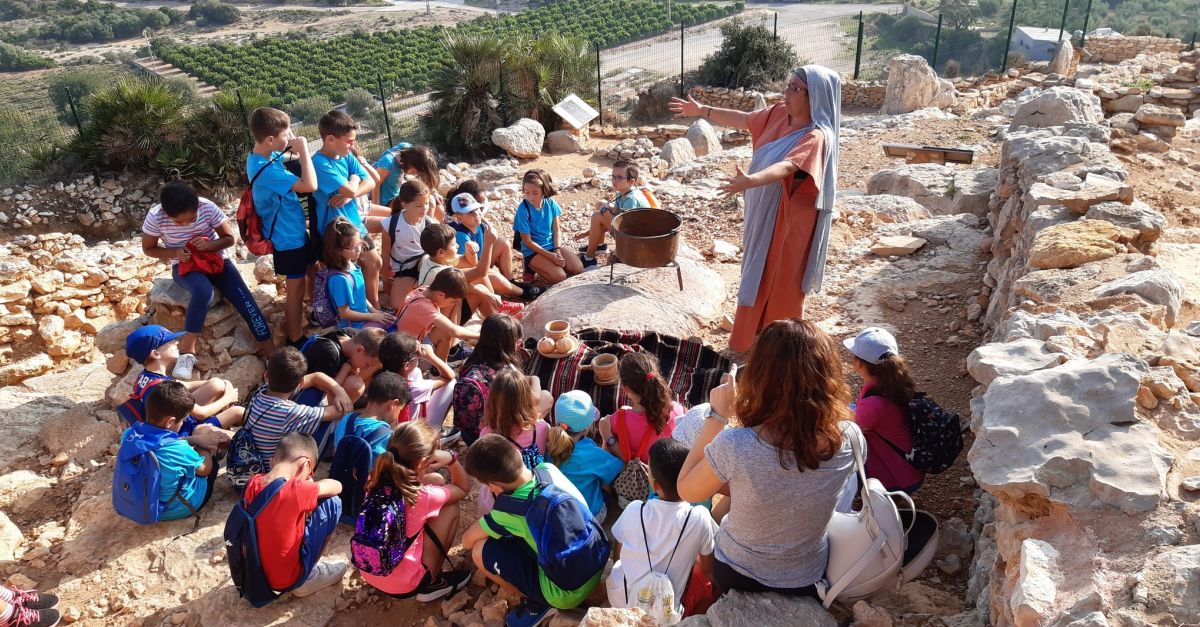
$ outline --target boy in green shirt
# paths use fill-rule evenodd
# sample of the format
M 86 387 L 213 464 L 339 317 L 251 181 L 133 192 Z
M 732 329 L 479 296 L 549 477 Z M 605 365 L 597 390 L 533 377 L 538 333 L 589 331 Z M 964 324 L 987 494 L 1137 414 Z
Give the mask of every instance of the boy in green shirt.
M 526 602 L 508 613 L 505 624 L 509 627 L 534 627 L 548 620 L 560 609 L 570 609 L 580 605 L 599 582 L 603 573 L 603 566 L 582 586 L 574 590 L 564 590 L 550 580 L 539 564 L 536 543 L 525 517 L 494 510 L 469 528 L 462 537 L 463 548 L 470 551 L 477 567 L 496 583 L 523 596 Z M 503 436 L 491 434 L 482 437 L 471 446 L 465 455 L 464 465 L 467 472 L 496 495 L 507 495 L 518 500 L 532 500 L 537 494 L 537 481 L 533 472 L 523 464 L 521 451 Z M 543 463 L 536 468 L 549 475 L 552 485 L 576 497 L 586 510 L 586 501 L 576 488 L 553 464 Z

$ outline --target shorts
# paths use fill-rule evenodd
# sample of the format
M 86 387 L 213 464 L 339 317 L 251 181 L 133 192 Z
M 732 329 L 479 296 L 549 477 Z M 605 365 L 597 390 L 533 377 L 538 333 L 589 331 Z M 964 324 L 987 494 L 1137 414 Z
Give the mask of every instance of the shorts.
M 410 278 L 416 281 L 419 277 L 419 264 L 414 264 L 410 267 L 393 272 L 393 278 Z
M 484 543 L 482 557 L 484 565 L 488 571 L 500 577 L 513 586 L 528 599 L 541 606 L 549 605 L 542 592 L 539 575 L 540 571 L 536 555 L 524 540 L 516 537 L 489 538 Z
M 712 579 L 714 591 L 719 591 L 719 595 L 732 590 L 740 590 L 744 592 L 754 593 L 773 592 L 789 596 L 807 596 L 820 601 L 815 585 L 811 585 L 798 588 L 776 588 L 768 586 L 754 579 L 739 572 L 719 559 L 713 558 Z
M 309 269 L 317 260 L 311 245 L 307 244 L 299 248 L 283 251 L 275 251 L 272 256 L 275 273 L 290 279 L 300 279 L 305 277 Z
M 523 257 L 523 264 L 524 272 L 531 274 L 536 274 L 536 270 L 533 269 L 531 263 L 532 259 L 537 256 L 537 253 L 536 253 Z M 553 247 L 549 247 L 545 249 L 552 253 L 558 249 Z
M 183 423 L 178 433 L 182 437 L 189 437 L 194 434 L 195 428 L 202 424 L 207 424 L 218 428 L 222 428 L 220 421 L 215 416 L 202 420 L 198 420 L 194 417 L 189 415 L 183 421 Z

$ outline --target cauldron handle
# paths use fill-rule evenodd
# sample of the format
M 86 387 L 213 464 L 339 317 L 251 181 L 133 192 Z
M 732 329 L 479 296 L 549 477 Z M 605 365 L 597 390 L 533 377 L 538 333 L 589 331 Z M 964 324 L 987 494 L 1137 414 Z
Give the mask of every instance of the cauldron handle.
M 677 260 L 673 262 L 677 270 L 677 275 L 680 292 L 684 290 L 684 287 L 682 274 L 682 270 L 681 266 Z

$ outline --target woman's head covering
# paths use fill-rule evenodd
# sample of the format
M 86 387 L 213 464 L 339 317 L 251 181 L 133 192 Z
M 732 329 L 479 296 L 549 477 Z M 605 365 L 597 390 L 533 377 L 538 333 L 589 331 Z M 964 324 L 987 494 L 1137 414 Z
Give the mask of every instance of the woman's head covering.
M 835 197 L 839 151 L 840 107 L 841 109 L 841 79 L 837 72 L 820 65 L 807 65 L 793 70 L 793 74 L 807 84 L 811 115 L 814 125 L 822 131 L 825 145 L 824 166 L 824 180 L 819 183 L 819 194 L 816 204 L 819 210 L 828 212 L 833 210 Z

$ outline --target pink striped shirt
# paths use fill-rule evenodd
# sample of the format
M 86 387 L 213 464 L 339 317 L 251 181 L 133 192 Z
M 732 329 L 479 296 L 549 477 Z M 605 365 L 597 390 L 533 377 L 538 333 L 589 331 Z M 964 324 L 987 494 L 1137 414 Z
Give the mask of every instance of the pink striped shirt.
M 154 205 L 146 215 L 142 228 L 145 235 L 159 238 L 159 245 L 168 249 L 184 248 L 188 242 L 197 237 L 203 237 L 211 240 L 219 238 L 215 229 L 227 221 L 226 215 L 211 200 L 201 197 L 194 222 L 187 225 L 178 225 L 162 210 L 161 205 Z M 178 259 L 171 259 L 172 265 L 178 264 Z M 220 254 L 227 257 L 226 252 L 222 250 Z

